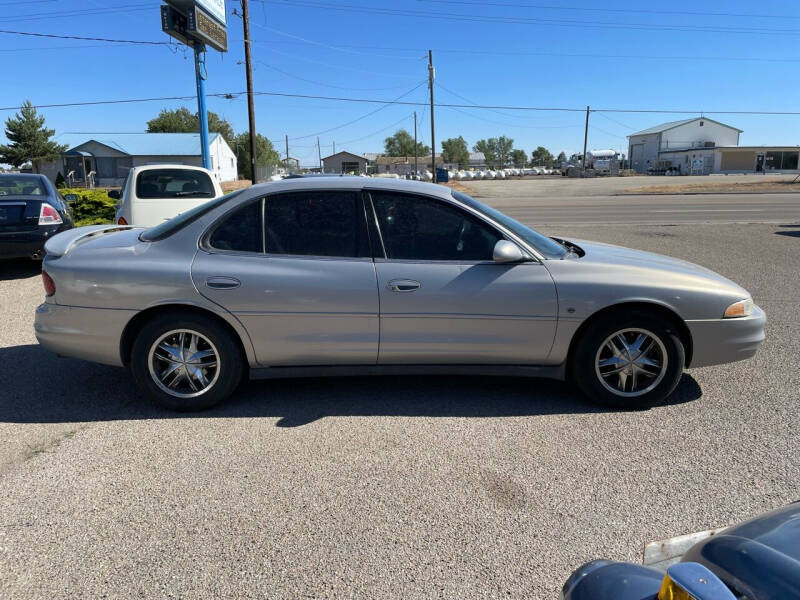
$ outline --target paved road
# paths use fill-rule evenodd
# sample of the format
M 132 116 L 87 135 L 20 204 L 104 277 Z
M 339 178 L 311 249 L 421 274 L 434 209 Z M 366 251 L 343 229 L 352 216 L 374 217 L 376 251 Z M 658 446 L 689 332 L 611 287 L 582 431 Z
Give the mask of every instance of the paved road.
M 584 187 L 588 180 L 581 181 L 582 187 L 574 186 L 571 180 L 555 181 L 565 189 L 553 189 L 553 195 L 548 195 L 541 189 L 544 184 L 550 189 L 557 183 L 550 181 L 513 180 L 472 182 L 466 185 L 474 191 L 475 197 L 526 223 L 537 226 L 601 224 L 637 224 L 770 223 L 800 223 L 800 193 L 685 195 L 609 195 L 586 196 Z
M 800 406 L 800 327 L 797 316 L 800 228 L 762 225 L 676 227 L 578 226 L 556 228 L 561 233 L 663 252 L 704 264 L 745 285 L 769 314 L 768 339 L 753 361 L 689 371 L 669 404 L 642 413 L 598 410 L 562 384 L 538 380 L 429 377 L 256 382 L 246 385 L 231 403 L 200 415 L 175 415 L 152 407 L 135 391 L 125 371 L 52 356 L 36 346 L 30 322 L 43 291 L 35 271 L 24 264 L 4 265 L 0 282 L 0 466 L 0 597 L 12 599 L 96 597 L 439 598 L 555 598 L 566 575 L 581 562 L 600 556 L 636 561 L 645 542 L 734 522 L 800 498 L 800 438 L 796 433 Z

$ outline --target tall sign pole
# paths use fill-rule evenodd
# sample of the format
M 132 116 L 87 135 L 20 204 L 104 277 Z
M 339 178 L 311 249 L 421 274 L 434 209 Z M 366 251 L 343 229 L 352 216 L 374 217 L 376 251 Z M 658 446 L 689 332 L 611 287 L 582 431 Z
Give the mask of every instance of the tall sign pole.
M 256 143 L 256 132 L 252 75 L 251 50 L 251 44 L 249 28 L 249 21 L 248 0 L 241 0 L 243 28 L 245 57 L 246 78 L 247 92 L 250 147 L 250 158 L 252 178 L 252 183 L 257 183 L 257 177 L 256 164 L 257 160 Z
M 432 60 L 432 51 L 429 49 L 429 61 L 428 65 L 429 79 L 430 110 L 431 130 L 431 143 L 432 141 L 431 154 L 432 182 L 437 183 L 437 177 L 435 161 L 435 154 L 436 150 L 435 139 L 434 116 L 434 87 L 435 71 Z
M 195 42 L 194 50 L 196 78 L 198 109 L 202 161 L 203 167 L 210 170 L 212 168 L 209 151 L 209 137 L 205 85 L 206 76 L 205 63 L 205 47 L 200 43 Z
M 211 48 L 220 52 L 228 51 L 225 0 L 164 0 L 165 4 L 160 7 L 162 31 L 184 44 L 193 48 L 194 53 L 198 111 L 198 121 L 200 136 L 202 164 L 207 170 L 212 168 L 209 150 L 209 140 L 205 85 L 207 77 L 206 62 L 206 49 Z

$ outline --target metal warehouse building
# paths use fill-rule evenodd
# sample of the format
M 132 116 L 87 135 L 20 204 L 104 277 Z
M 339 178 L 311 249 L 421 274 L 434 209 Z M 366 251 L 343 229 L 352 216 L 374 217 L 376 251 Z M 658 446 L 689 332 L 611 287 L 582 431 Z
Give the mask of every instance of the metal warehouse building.
M 797 173 L 800 154 L 800 146 L 739 146 L 740 129 L 703 117 L 665 123 L 628 136 L 631 168 L 638 173 L 695 175 L 757 173 Z

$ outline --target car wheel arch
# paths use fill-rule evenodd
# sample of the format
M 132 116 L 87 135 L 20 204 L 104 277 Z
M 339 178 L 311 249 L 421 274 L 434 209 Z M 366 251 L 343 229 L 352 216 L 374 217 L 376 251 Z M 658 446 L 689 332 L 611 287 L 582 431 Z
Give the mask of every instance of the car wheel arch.
M 232 336 L 239 348 L 246 369 L 250 364 L 251 352 L 247 352 L 246 345 L 250 341 L 243 339 L 243 335 L 227 320 L 219 314 L 205 308 L 189 304 L 176 304 L 172 303 L 152 306 L 139 312 L 131 318 L 124 328 L 120 341 L 120 355 L 123 365 L 130 366 L 131 354 L 137 332 L 149 321 L 159 316 L 170 313 L 195 316 L 211 319 L 224 327 Z
M 572 337 L 567 355 L 567 373 L 569 371 L 578 342 L 586 329 L 598 320 L 616 314 L 628 314 L 635 312 L 653 315 L 666 319 L 674 326 L 676 334 L 683 345 L 685 354 L 685 362 L 684 366 L 688 368 L 691 364 L 693 343 L 691 333 L 685 322 L 675 311 L 668 307 L 658 303 L 643 301 L 630 301 L 610 305 L 598 310 L 585 319 L 578 328 Z

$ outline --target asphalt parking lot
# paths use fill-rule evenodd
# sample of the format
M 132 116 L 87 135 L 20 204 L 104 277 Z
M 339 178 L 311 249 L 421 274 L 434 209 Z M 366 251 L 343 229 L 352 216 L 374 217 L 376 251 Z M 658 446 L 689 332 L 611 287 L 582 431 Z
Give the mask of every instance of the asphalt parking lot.
M 582 562 L 596 557 L 638 561 L 645 542 L 735 522 L 800 498 L 800 321 L 797 314 L 800 262 L 800 221 L 767 224 L 647 226 L 599 225 L 545 227 L 546 233 L 610 242 L 672 255 L 711 267 L 748 288 L 769 316 L 767 340 L 754 360 L 687 372 L 669 404 L 644 412 L 619 412 L 592 407 L 565 384 L 540 380 L 444 377 L 294 380 L 248 383 L 232 402 L 200 415 L 177 415 L 152 407 L 135 389 L 126 371 L 53 356 L 38 347 L 32 331 L 33 312 L 43 294 L 36 267 L 25 262 L 0 265 L 0 302 L 5 316 L 0 342 L 0 598 L 146 597 L 389 598 L 556 598 L 565 577 Z

